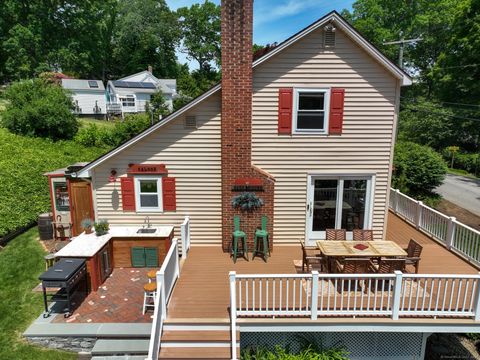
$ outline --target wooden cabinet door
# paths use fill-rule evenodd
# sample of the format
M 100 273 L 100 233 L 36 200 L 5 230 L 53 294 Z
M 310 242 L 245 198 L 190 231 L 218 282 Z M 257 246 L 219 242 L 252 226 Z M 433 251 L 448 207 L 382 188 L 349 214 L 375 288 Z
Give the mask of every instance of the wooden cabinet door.
M 156 247 L 146 247 L 145 250 L 145 263 L 146 267 L 158 267 L 158 248 Z
M 146 263 L 145 254 L 145 248 L 143 247 L 132 247 L 131 250 L 131 259 L 132 267 L 145 267 Z

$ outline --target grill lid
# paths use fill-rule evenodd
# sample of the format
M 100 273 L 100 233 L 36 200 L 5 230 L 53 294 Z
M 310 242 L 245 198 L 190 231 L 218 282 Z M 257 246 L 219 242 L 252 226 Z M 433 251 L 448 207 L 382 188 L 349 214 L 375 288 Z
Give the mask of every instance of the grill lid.
M 77 258 L 66 258 L 60 260 L 56 263 L 49 269 L 39 276 L 39 279 L 43 281 L 65 281 L 69 279 L 73 275 L 85 264 L 85 260 Z

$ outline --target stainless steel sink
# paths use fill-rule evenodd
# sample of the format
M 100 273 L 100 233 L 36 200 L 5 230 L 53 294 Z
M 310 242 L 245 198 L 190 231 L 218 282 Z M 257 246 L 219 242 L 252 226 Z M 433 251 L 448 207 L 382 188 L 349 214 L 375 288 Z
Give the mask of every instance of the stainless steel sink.
M 142 228 L 137 230 L 137 233 L 146 234 L 151 234 L 155 233 L 157 229 L 153 228 Z

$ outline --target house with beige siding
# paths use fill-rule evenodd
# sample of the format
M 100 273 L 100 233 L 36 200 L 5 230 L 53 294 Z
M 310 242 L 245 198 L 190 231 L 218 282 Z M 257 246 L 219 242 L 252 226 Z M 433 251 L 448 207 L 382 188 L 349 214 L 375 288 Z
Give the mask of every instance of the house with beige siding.
M 467 273 L 460 280 L 448 274 L 443 287 L 431 280 L 441 278 L 443 273 L 431 263 L 431 273 L 413 274 L 418 268 L 381 274 L 338 274 L 332 264 L 336 263 L 341 268 L 346 255 L 328 260 L 324 247 L 327 230 L 344 230 L 343 239 L 347 248 L 356 230 L 370 230 L 374 241 L 352 252 L 351 257 L 362 257 L 362 251 L 371 247 L 381 256 L 405 258 L 408 239 L 388 230 L 393 226 L 399 229 L 398 234 L 417 233 L 388 210 L 413 209 L 399 193 L 390 191 L 392 164 L 401 88 L 412 84 L 411 78 L 364 38 L 336 12 L 329 13 L 256 59 L 252 58 L 252 0 L 224 0 L 222 4 L 222 81 L 185 106 L 126 142 L 83 167 L 69 170 L 66 181 L 69 190 L 75 249 L 86 239 L 83 229 L 75 225 L 86 215 L 109 222 L 114 243 L 110 250 L 104 241 L 99 245 L 115 268 L 117 263 L 127 266 L 130 245 L 132 266 L 136 266 L 138 248 L 151 227 L 150 247 L 159 247 L 157 285 L 149 358 L 199 357 L 222 357 L 218 353 L 228 351 L 224 357 L 237 359 L 239 347 L 251 344 L 285 343 L 292 332 L 309 332 L 329 345 L 343 340 L 351 352 L 353 359 L 410 359 L 423 357 L 427 335 L 439 331 L 479 331 L 480 313 L 474 312 L 479 278 L 473 267 L 432 241 L 430 257 L 446 255 L 446 273 Z M 302 273 L 302 253 L 299 240 L 316 249 L 321 271 Z M 246 212 L 234 206 L 240 194 L 260 201 L 257 208 Z M 222 332 L 226 326 L 228 340 L 203 338 L 202 332 Z M 234 219 L 239 219 L 240 228 L 247 236 L 241 247 L 232 233 L 237 229 Z M 114 237 L 121 237 L 122 230 L 130 240 L 117 252 Z M 183 343 L 173 340 L 172 332 L 191 332 Z M 259 228 L 267 232 L 267 242 L 253 242 Z M 80 182 L 91 196 L 74 197 Z M 236 248 L 245 257 L 230 259 Z M 68 244 L 62 251 L 65 256 L 70 250 Z

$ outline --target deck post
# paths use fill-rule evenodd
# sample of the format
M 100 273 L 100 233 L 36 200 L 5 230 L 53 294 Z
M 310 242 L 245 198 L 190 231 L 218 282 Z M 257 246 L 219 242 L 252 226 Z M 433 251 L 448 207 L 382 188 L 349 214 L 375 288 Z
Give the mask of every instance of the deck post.
M 398 320 L 399 318 L 399 314 L 401 298 L 401 294 L 402 280 L 403 274 L 401 271 L 395 270 L 397 271 L 394 271 L 395 278 L 393 294 L 392 309 L 392 320 Z
M 475 295 L 474 293 L 475 298 L 474 311 L 474 321 L 480 321 L 480 279 L 477 279 L 476 282 Z
M 453 245 L 455 236 L 456 220 L 456 218 L 454 217 L 450 217 L 448 221 L 447 233 L 446 240 L 446 248 L 450 250 Z
M 166 316 L 166 313 L 167 309 L 166 304 L 165 283 L 165 277 L 163 272 L 159 271 L 157 273 L 157 296 L 159 300 L 159 306 L 161 306 L 161 315 L 165 320 Z
M 180 274 L 179 254 L 179 252 L 178 239 L 175 238 L 174 240 L 175 248 L 175 255 L 174 253 L 175 261 L 175 270 L 176 274 L 175 278 L 178 279 Z
M 318 289 L 319 275 L 318 271 L 313 270 L 315 271 L 312 271 L 312 283 L 311 290 L 312 288 L 311 299 L 311 320 L 317 320 L 318 316 Z
M 229 271 L 230 291 L 230 304 L 231 326 L 231 352 L 232 360 L 237 360 L 237 350 L 236 327 L 236 271 Z
M 423 210 L 424 205 L 422 201 L 418 201 L 417 203 L 415 221 L 415 225 L 418 230 L 421 226 Z
M 398 189 L 396 189 L 393 191 L 394 195 L 394 199 L 393 210 L 396 215 L 398 211 L 398 200 L 400 192 L 400 190 Z

